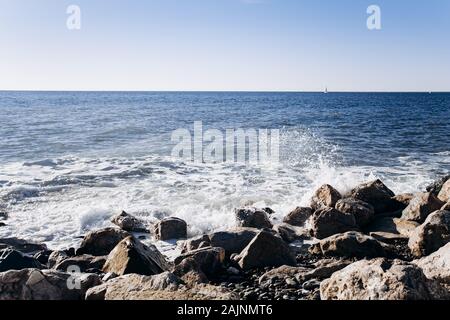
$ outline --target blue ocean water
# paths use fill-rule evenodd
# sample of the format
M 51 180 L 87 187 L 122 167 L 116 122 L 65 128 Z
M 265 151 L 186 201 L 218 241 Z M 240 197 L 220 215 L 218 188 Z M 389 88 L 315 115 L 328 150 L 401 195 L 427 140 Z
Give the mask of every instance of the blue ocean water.
M 48 242 L 53 247 L 72 245 L 78 236 L 88 230 L 109 224 L 109 217 L 122 208 L 151 221 L 164 216 L 173 215 L 186 219 L 192 235 L 228 227 L 233 224 L 232 211 L 234 207 L 249 203 L 274 207 L 280 218 L 298 205 L 307 203 L 313 189 L 323 183 L 331 183 L 343 192 L 360 182 L 377 177 L 382 179 L 396 192 L 417 192 L 439 175 L 450 172 L 450 93 L 324 93 L 140 92 L 0 92 L 0 209 L 10 212 L 8 226 L 0 229 L 0 236 L 20 236 Z M 258 167 L 223 164 L 195 164 L 170 157 L 174 144 L 169 140 L 174 129 L 184 128 L 192 130 L 194 121 L 202 121 L 204 127 L 224 130 L 228 128 L 281 129 L 281 164 L 262 170 Z

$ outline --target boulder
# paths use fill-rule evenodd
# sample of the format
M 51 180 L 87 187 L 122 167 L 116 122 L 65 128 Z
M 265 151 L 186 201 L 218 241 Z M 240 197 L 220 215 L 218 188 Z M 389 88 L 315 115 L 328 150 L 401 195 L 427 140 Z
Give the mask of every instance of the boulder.
M 230 256 L 234 253 L 240 253 L 250 242 L 256 235 L 260 230 L 253 228 L 237 228 L 227 231 L 223 231 L 217 232 L 191 239 L 185 242 L 182 249 L 182 253 L 206 247 L 220 247 L 225 250 L 226 256 Z
M 48 250 L 46 245 L 44 244 L 40 244 L 13 237 L 14 238 L 6 238 L 0 239 L 0 249 L 2 249 L 11 248 L 26 254 L 34 254 L 40 251 L 44 250 Z
M 404 237 L 409 237 L 412 231 L 416 229 L 420 224 L 416 222 L 397 218 L 387 217 L 381 217 L 376 219 L 363 230 L 367 233 L 377 233 L 381 232 L 386 234 L 388 233 L 400 235 Z
M 163 241 L 175 239 L 183 239 L 187 238 L 187 224 L 184 220 L 174 217 L 170 217 L 164 219 L 160 221 L 154 226 L 155 239 Z
M 448 179 L 443 185 L 438 195 L 438 197 L 441 201 L 446 202 L 450 201 L 450 179 Z
M 363 227 L 370 223 L 374 217 L 375 213 L 373 206 L 367 203 L 360 200 L 350 198 L 346 198 L 338 201 L 335 206 L 336 209 L 342 212 L 351 214 L 355 217 L 356 223 L 359 227 Z
M 413 262 L 422 269 L 427 278 L 436 280 L 450 288 L 450 242 L 445 245 L 437 251 L 426 257 L 413 261 Z
M 395 211 L 397 210 L 398 204 L 393 198 L 395 195 L 392 191 L 379 180 L 374 181 L 370 182 L 360 185 L 351 191 L 348 196 L 350 198 L 354 198 L 365 202 L 371 204 L 374 208 L 376 214 Z
M 34 258 L 40 263 L 43 265 L 47 265 L 50 255 L 54 252 L 50 250 L 43 250 L 38 252 L 32 257 Z
M 60 263 L 64 260 L 70 257 L 69 256 L 65 251 L 54 251 L 49 255 L 47 263 L 47 267 L 51 269 L 55 266 Z
M 284 216 L 283 222 L 291 225 L 300 227 L 304 226 L 305 222 L 312 216 L 313 212 L 311 208 L 307 207 L 297 207 L 296 209 L 291 212 L 285 217 Z
M 283 282 L 287 279 L 295 278 L 299 284 L 313 279 L 325 279 L 330 277 L 334 273 L 344 268 L 352 263 L 352 262 L 348 260 L 324 259 L 320 260 L 311 267 L 306 267 L 282 266 L 268 271 L 259 278 L 259 285 L 264 288 L 269 286 L 277 282 Z
M 437 198 L 431 193 L 419 193 L 411 200 L 409 205 L 403 211 L 402 215 L 402 219 L 406 220 L 419 222 L 422 223 L 430 213 L 440 209 L 444 204 L 444 203 Z
M 332 235 L 349 231 L 353 231 L 358 229 L 356 223 L 356 218 L 351 214 L 342 212 L 332 208 L 324 208 L 318 210 L 314 213 L 312 217 L 311 224 L 312 235 L 318 239 L 322 239 L 328 237 Z
M 190 286 L 194 286 L 198 284 L 205 283 L 209 283 L 209 280 L 205 273 L 202 270 L 198 262 L 194 258 L 190 257 L 185 259 L 184 259 L 178 264 L 173 268 L 172 273 L 180 278 L 186 285 Z
M 412 193 L 404 193 L 406 194 L 401 194 L 397 195 L 392 198 L 394 200 L 399 204 L 398 209 L 398 210 L 402 210 L 406 208 L 409 205 L 410 201 L 416 196 Z
M 223 248 L 215 247 L 207 247 L 188 252 L 177 257 L 174 261 L 175 265 L 179 265 L 182 261 L 189 258 L 195 261 L 199 267 L 201 271 L 209 277 L 213 276 L 219 271 L 223 268 L 223 264 L 225 259 L 225 251 Z
M 448 296 L 448 291 L 437 282 L 429 279 L 425 276 L 420 268 L 413 264 L 397 260 L 392 261 L 382 258 L 378 258 L 373 260 L 362 260 L 354 263 L 335 273 L 328 279 L 322 282 L 320 288 L 320 295 L 322 300 L 417 300 L 446 299 Z
M 125 274 L 134 273 L 144 275 L 155 275 L 166 271 L 170 269 L 170 266 L 161 253 L 153 246 L 147 246 L 143 244 L 131 235 L 120 242 L 110 253 L 103 268 L 103 272 L 107 273 L 111 272 L 120 276 Z
M 291 243 L 298 240 L 302 240 L 310 238 L 309 230 L 302 228 L 293 226 L 289 224 L 285 223 L 281 223 L 281 224 L 274 225 L 273 230 L 285 241 L 289 243 Z
M 350 257 L 365 258 L 384 257 L 386 253 L 382 245 L 374 238 L 358 232 L 346 232 L 348 233 L 334 235 L 319 241 L 319 243 L 314 245 L 310 248 L 311 253 L 317 254 L 321 254 L 325 256 L 334 256 L 352 258 Z
M 83 274 L 77 275 L 65 273 L 53 270 L 24 269 L 17 271 L 11 271 L 0 273 L 0 300 L 83 300 L 86 292 L 88 288 L 96 286 L 101 283 L 99 276 L 92 274 Z
M 241 208 L 235 210 L 235 215 L 237 222 L 238 227 L 247 227 L 261 229 L 268 228 L 272 228 L 272 224 L 269 219 L 266 211 L 255 208 Z
M 242 269 L 246 270 L 255 268 L 270 267 L 277 267 L 283 265 L 296 265 L 296 260 L 288 245 L 279 237 L 268 231 L 263 230 L 256 235 L 255 237 L 241 253 L 234 258 L 234 259 Z
M 443 246 L 450 242 L 450 211 L 445 211 L 439 210 L 428 216 L 424 223 L 414 230 L 411 234 L 408 245 L 413 255 L 417 257 L 426 256 L 436 251 Z
M 89 232 L 84 238 L 80 246 L 76 252 L 77 255 L 88 254 L 96 256 L 101 256 L 108 255 L 115 246 L 124 239 L 131 235 L 127 232 L 117 228 L 106 228 L 98 230 Z
M 145 233 L 149 232 L 148 228 L 145 226 L 144 222 L 129 214 L 124 211 L 122 211 L 122 212 L 115 216 L 111 219 L 111 222 L 116 225 L 123 230 L 130 232 L 140 232 Z
M 53 268 L 56 270 L 67 272 L 68 268 L 73 266 L 77 266 L 81 272 L 91 272 L 97 271 L 95 272 L 101 271 L 106 261 L 107 256 L 100 256 L 100 257 L 88 255 L 80 255 L 82 256 L 69 257 L 56 264 Z
M 238 295 L 224 288 L 210 285 L 202 284 L 191 287 L 185 286 L 180 278 L 170 273 L 166 272 L 161 274 L 152 276 L 143 276 L 134 274 L 126 275 L 113 279 L 104 284 L 90 289 L 86 294 L 86 300 L 239 300 Z
M 311 200 L 311 207 L 312 209 L 317 210 L 323 208 L 330 207 L 334 208 L 338 200 L 342 198 L 341 194 L 335 189 L 331 186 L 327 184 L 326 184 L 322 186 L 315 192 L 315 193 Z
M 432 183 L 426 187 L 426 191 L 429 192 L 433 193 L 437 197 L 442 188 L 445 183 L 449 180 L 450 180 L 450 175 L 446 175 Z
M 4 272 L 10 270 L 20 270 L 30 268 L 42 268 L 42 266 L 37 260 L 32 257 L 27 256 L 18 251 L 11 249 L 4 249 L 0 251 L 0 272 Z

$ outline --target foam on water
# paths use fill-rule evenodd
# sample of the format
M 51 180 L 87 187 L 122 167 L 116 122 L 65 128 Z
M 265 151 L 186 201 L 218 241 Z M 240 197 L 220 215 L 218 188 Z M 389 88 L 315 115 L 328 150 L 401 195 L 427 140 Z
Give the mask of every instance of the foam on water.
M 401 165 L 395 167 L 341 166 L 342 153 L 337 145 L 333 145 L 306 129 L 294 130 L 284 130 L 281 136 L 281 163 L 252 166 L 229 164 L 194 164 L 163 156 L 151 155 L 139 157 L 128 156 L 116 157 L 80 157 L 74 156 L 28 162 L 12 162 L 0 165 L 0 201 L 9 213 L 6 227 L 0 228 L 0 237 L 17 237 L 46 242 L 51 248 L 63 248 L 76 245 L 87 231 L 111 225 L 109 221 L 112 215 L 123 209 L 150 223 L 168 216 L 176 216 L 188 221 L 190 236 L 231 228 L 235 224 L 233 209 L 245 205 L 273 208 L 276 212 L 275 219 L 279 220 L 298 205 L 307 205 L 314 190 L 324 183 L 329 183 L 344 193 L 360 183 L 377 178 L 381 179 L 396 192 L 417 192 L 434 178 L 431 163 L 442 162 L 449 164 L 448 152 L 434 154 L 425 159 L 419 160 L 414 155 L 398 159 Z

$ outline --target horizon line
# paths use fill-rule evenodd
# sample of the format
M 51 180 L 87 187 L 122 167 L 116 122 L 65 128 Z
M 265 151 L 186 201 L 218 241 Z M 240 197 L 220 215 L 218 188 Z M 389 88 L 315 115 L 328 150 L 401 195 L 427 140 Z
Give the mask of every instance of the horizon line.
M 72 92 L 81 92 L 104 93 L 119 93 L 123 92 L 136 93 L 321 93 L 325 94 L 336 93 L 429 93 L 450 93 L 450 91 L 432 91 L 434 90 L 414 91 L 412 90 L 400 91 L 364 90 L 358 90 L 354 91 L 346 90 L 340 90 L 332 91 L 328 90 L 327 92 L 321 91 L 311 91 L 289 90 L 78 90 L 68 89 L 70 90 L 51 89 L 53 90 L 32 89 L 0 89 L 0 92 Z

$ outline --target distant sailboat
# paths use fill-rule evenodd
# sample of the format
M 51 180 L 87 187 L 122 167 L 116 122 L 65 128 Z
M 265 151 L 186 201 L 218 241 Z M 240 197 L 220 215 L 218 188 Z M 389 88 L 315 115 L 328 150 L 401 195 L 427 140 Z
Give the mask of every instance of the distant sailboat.
M 328 92 L 328 88 L 326 86 L 324 93 L 327 94 Z

